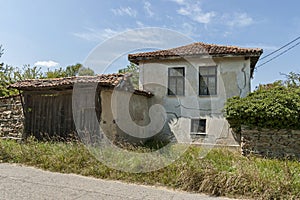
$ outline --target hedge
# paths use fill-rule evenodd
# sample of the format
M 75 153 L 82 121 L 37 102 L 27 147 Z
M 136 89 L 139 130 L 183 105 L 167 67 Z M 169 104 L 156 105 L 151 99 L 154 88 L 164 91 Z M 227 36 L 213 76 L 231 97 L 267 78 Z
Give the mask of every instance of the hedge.
M 291 129 L 300 130 L 300 87 L 291 87 L 280 84 L 270 84 L 266 86 L 262 86 L 257 90 L 251 93 L 245 98 L 235 97 L 228 99 L 225 106 L 225 115 L 227 119 L 233 128 L 237 128 L 241 125 L 253 126 L 258 127 L 264 128 L 283 129 Z

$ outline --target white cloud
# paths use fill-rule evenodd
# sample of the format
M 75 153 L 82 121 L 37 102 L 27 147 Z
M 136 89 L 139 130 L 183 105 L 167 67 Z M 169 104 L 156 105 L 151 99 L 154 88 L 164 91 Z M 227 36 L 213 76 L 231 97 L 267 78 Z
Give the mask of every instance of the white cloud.
M 177 11 L 178 14 L 189 17 L 192 20 L 202 24 L 207 24 L 211 22 L 216 15 L 216 13 L 212 11 L 208 12 L 204 12 L 201 7 L 199 2 L 192 2 L 181 0 L 171 0 L 177 3 L 180 7 Z
M 246 13 L 234 13 L 234 14 L 230 16 L 228 15 L 224 15 L 224 19 L 226 24 L 231 27 L 245 27 L 250 25 L 254 23 L 254 21 L 252 17 L 248 16 L 248 14 Z
M 86 30 L 85 32 L 73 33 L 73 35 L 81 39 L 94 42 L 99 42 L 107 39 L 114 36 L 115 35 L 119 33 L 118 31 L 107 28 L 102 30 L 98 30 L 93 28 L 85 28 Z
M 201 0 L 194 1 L 188 0 L 169 0 L 176 3 L 180 7 L 177 9 L 177 13 L 183 16 L 185 16 L 189 18 L 195 22 L 206 25 L 210 24 L 214 24 L 218 25 L 222 24 L 232 28 L 235 27 L 246 27 L 253 24 L 255 22 L 253 18 L 246 13 L 242 12 L 241 13 L 237 12 L 233 13 L 224 13 L 212 11 L 204 11 L 201 5 Z
M 58 63 L 54 61 L 51 60 L 47 61 L 38 61 L 34 63 L 34 66 L 45 67 L 55 67 L 59 66 L 59 63 Z
M 140 28 L 144 28 L 146 26 L 140 21 L 136 21 L 137 26 Z
M 152 32 L 147 33 L 139 31 L 138 29 L 134 31 L 131 31 L 131 29 L 115 30 L 108 28 L 101 30 L 94 29 L 92 28 L 86 28 L 86 32 L 77 33 L 73 33 L 73 35 L 81 39 L 94 42 L 101 42 L 108 39 L 112 38 L 118 34 L 124 32 L 128 31 L 127 34 L 123 35 L 117 38 L 120 40 L 128 42 L 135 42 L 148 44 L 149 43 L 154 44 L 158 41 L 148 39 L 151 37 L 154 37 Z M 138 24 L 143 25 L 141 22 L 137 22 Z M 157 37 L 160 35 L 156 35 Z
M 146 1 L 144 4 L 144 8 L 147 14 L 151 17 L 155 14 L 154 13 L 151 8 L 152 6 L 150 2 Z
M 178 31 L 186 35 L 187 36 L 192 38 L 193 37 L 198 37 L 201 35 L 199 34 L 201 33 L 197 32 L 197 28 L 195 27 L 197 27 L 194 22 L 191 23 L 185 22 L 179 27 L 178 26 Z
M 186 4 L 184 3 L 187 1 L 183 0 L 171 0 L 171 1 L 175 2 L 180 5 Z
M 121 8 L 111 9 L 111 11 L 116 15 L 122 16 L 127 15 L 131 17 L 136 17 L 137 13 L 138 12 L 130 7 L 119 7 Z

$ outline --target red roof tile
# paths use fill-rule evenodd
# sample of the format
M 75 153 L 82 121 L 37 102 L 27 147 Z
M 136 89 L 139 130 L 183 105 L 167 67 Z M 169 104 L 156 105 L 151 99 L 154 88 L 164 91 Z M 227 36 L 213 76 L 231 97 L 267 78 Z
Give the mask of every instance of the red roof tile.
M 31 79 L 20 81 L 10 85 L 9 87 L 21 90 L 41 90 L 54 89 L 73 88 L 73 85 L 77 83 L 98 83 L 102 86 L 109 86 L 114 87 L 119 85 L 123 80 L 127 81 L 127 76 L 124 74 L 101 74 L 103 75 L 92 76 L 88 76 L 68 77 L 61 78 L 45 79 Z M 138 90 L 137 90 L 132 91 L 136 94 L 140 95 L 149 96 L 153 96 L 150 92 Z
M 150 52 L 131 54 L 128 55 L 128 59 L 132 62 L 138 63 L 139 60 L 149 60 L 157 58 L 180 57 L 184 56 L 203 55 L 221 56 L 230 55 L 234 55 L 238 56 L 242 55 L 249 56 L 254 56 L 259 57 L 263 52 L 263 50 L 258 48 L 244 48 L 233 46 L 228 46 L 211 44 L 207 44 L 199 42 L 195 43 L 175 48 L 165 50 L 161 50 Z
M 137 64 L 143 60 L 156 60 L 163 59 L 178 58 L 186 56 L 203 56 L 208 55 L 214 57 L 239 56 L 250 57 L 251 67 L 251 77 L 253 77 L 254 69 L 257 62 L 259 58 L 263 52 L 263 49 L 257 48 L 245 48 L 234 46 L 217 45 L 213 44 L 207 44 L 199 42 L 191 44 L 175 48 L 165 50 L 161 50 L 149 52 L 130 54 L 128 56 L 129 61 Z
M 109 74 L 107 75 L 88 76 L 68 77 L 61 78 L 43 79 L 30 79 L 22 81 L 20 81 L 10 85 L 11 88 L 21 89 L 21 90 L 25 89 L 42 88 L 56 87 L 74 85 L 72 84 L 79 83 L 99 83 L 102 85 L 109 85 L 114 86 L 118 84 L 123 78 L 124 74 Z

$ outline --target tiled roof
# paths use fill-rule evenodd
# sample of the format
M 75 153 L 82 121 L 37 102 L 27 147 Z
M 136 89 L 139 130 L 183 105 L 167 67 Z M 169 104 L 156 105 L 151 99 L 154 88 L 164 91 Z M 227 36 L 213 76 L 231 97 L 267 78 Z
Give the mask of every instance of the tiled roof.
M 11 88 L 22 89 L 45 88 L 53 87 L 68 86 L 73 85 L 76 83 L 98 83 L 98 82 L 103 85 L 110 85 L 114 86 L 118 84 L 122 80 L 124 75 L 122 74 L 109 74 L 107 75 L 88 76 L 68 77 L 61 78 L 41 79 L 30 79 L 22 81 L 20 81 L 10 85 Z
M 10 85 L 9 87 L 21 90 L 40 90 L 55 89 L 72 88 L 74 84 L 79 83 L 98 83 L 102 86 L 110 86 L 115 87 L 119 85 L 123 80 L 127 81 L 127 76 L 124 74 L 100 74 L 102 75 L 90 76 L 83 76 L 58 78 L 46 79 L 31 79 L 20 81 Z M 151 96 L 153 95 L 149 92 L 138 90 L 134 90 L 134 93 L 137 94 L 147 96 Z
M 259 57 L 263 52 L 263 50 L 258 48 L 244 48 L 233 46 L 228 46 L 211 44 L 207 44 L 199 42 L 195 43 L 175 48 L 165 50 L 161 50 L 150 52 L 131 54 L 128 55 L 128 59 L 132 62 L 138 63 L 139 60 L 146 60 L 158 58 L 179 57 L 185 56 L 202 55 L 221 56 L 230 55 L 234 55 L 238 56 L 242 55 L 249 56 L 257 56 Z
M 128 55 L 128 59 L 135 64 L 139 64 L 140 61 L 147 60 L 157 60 L 174 58 L 178 58 L 187 56 L 206 56 L 206 55 L 214 57 L 238 56 L 242 56 L 250 58 L 251 65 L 251 77 L 253 77 L 254 68 L 260 57 L 263 52 L 263 49 L 257 48 L 245 48 L 234 46 L 217 45 L 213 44 L 207 44 L 199 42 L 175 48 L 164 50 L 160 50 L 151 52 L 137 53 Z

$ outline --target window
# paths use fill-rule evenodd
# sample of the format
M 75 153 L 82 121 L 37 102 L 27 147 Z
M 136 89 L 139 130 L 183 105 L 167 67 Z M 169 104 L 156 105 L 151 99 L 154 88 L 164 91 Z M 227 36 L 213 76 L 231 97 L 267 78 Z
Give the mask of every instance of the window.
M 199 95 L 216 95 L 217 93 L 217 67 L 215 66 L 211 66 L 209 67 L 199 67 Z
M 169 68 L 168 71 L 168 95 L 184 95 L 184 90 L 185 84 L 184 79 L 185 75 L 184 71 L 184 67 L 177 67 L 175 68 Z
M 206 119 L 191 119 L 191 133 L 194 134 L 206 134 Z

